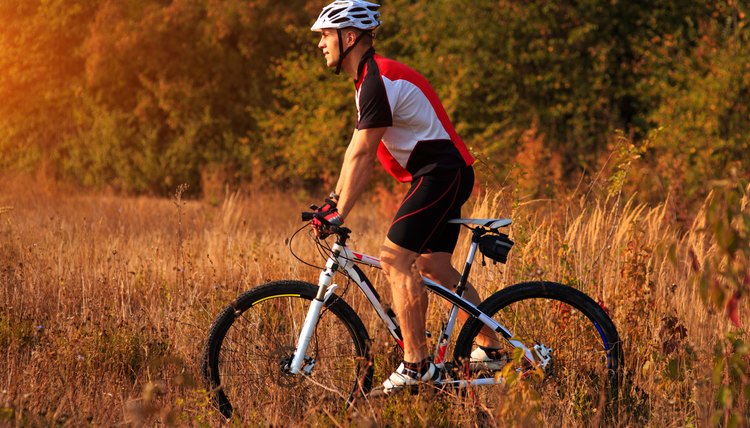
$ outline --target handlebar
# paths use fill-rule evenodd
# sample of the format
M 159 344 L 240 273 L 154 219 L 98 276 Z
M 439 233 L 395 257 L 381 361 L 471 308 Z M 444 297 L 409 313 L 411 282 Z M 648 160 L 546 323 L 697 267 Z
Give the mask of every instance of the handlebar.
M 351 232 L 351 230 L 345 227 L 333 225 L 329 223 L 323 216 L 316 212 L 301 212 L 301 218 L 303 222 L 308 222 L 316 218 L 323 224 L 323 231 L 329 233 L 337 235 L 341 237 L 348 236 Z

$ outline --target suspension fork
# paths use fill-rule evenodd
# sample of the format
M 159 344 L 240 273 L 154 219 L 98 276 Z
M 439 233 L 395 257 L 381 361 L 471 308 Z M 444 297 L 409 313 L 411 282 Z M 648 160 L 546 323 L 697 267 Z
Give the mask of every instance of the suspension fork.
M 338 242 L 333 247 L 332 252 L 327 261 L 325 269 L 320 273 L 318 284 L 318 293 L 311 303 L 309 308 L 297 342 L 293 358 L 289 366 L 289 372 L 293 374 L 298 374 L 302 368 L 308 348 L 325 304 L 338 286 L 332 283 L 332 278 L 339 267 L 339 258 L 342 247 Z M 309 370 L 305 370 L 305 374 L 309 374 Z

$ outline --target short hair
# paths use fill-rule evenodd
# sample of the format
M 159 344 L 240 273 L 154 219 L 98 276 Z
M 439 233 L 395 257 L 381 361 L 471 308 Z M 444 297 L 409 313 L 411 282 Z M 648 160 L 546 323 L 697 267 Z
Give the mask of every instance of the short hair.
M 346 27 L 341 29 L 342 33 L 347 31 L 351 31 L 355 33 L 358 38 L 362 35 L 359 43 L 363 43 L 371 47 L 375 38 L 375 33 L 371 30 L 365 30 L 354 27 Z

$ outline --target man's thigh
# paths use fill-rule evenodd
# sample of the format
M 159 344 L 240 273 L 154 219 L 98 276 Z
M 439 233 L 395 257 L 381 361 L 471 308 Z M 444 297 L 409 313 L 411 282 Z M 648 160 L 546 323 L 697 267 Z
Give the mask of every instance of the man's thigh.
M 449 219 L 460 216 L 461 205 L 469 198 L 473 184 L 473 173 L 470 168 L 466 170 L 458 170 L 438 176 L 423 176 L 412 184 L 396 214 L 388 232 L 388 239 L 399 246 L 410 250 L 416 253 L 443 252 L 452 253 L 459 235 L 460 226 L 446 223 Z

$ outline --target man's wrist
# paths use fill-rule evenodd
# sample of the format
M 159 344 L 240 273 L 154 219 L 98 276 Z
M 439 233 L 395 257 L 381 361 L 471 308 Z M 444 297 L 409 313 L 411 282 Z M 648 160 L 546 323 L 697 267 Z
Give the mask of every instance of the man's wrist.
M 334 192 L 336 191 L 332 191 L 328 196 L 328 200 L 329 199 L 335 203 L 338 203 L 339 197 L 339 195 Z

